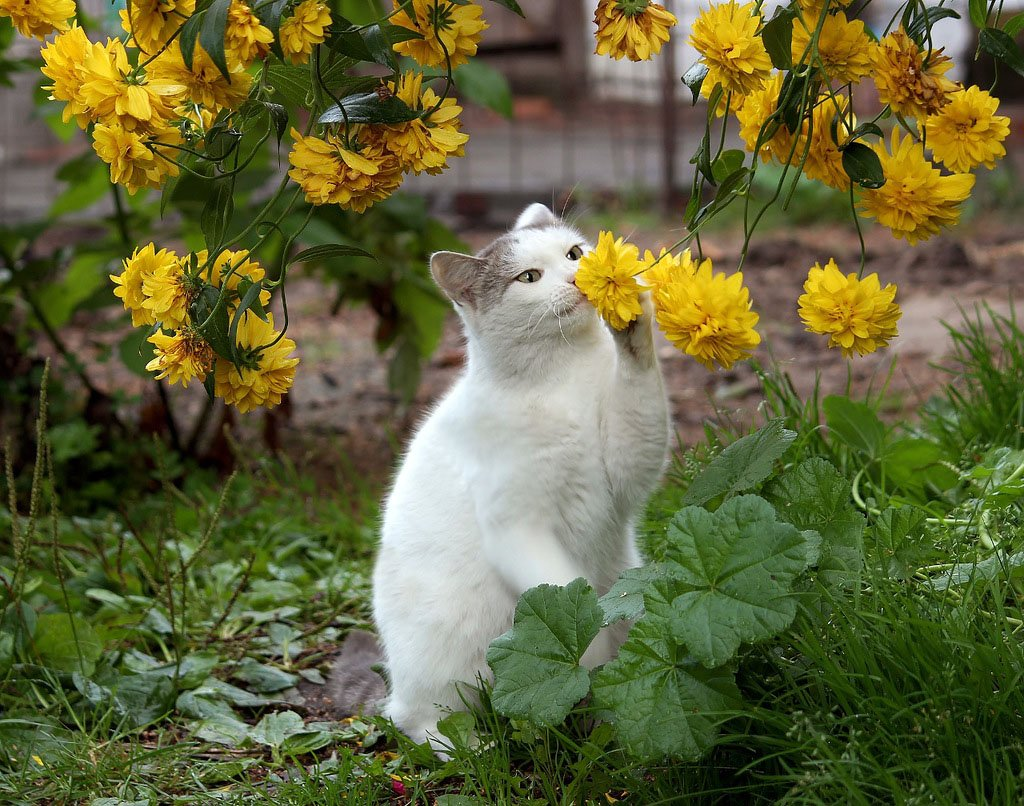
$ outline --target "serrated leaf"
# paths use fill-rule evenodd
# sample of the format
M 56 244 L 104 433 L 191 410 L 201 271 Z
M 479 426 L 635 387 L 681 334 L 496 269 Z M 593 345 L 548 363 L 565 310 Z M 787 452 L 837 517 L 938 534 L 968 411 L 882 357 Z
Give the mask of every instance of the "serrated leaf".
M 354 94 L 342 99 L 340 104 L 332 105 L 319 116 L 318 123 L 340 123 L 346 121 L 353 123 L 391 124 L 404 122 L 418 118 L 421 113 L 412 109 L 398 97 L 393 95 L 385 95 L 375 91 L 359 94 Z
M 643 595 L 653 581 L 665 577 L 667 572 L 661 564 L 649 564 L 642 566 L 628 569 L 622 573 L 606 594 L 599 598 L 599 603 L 604 613 L 604 624 L 607 625 L 624 619 L 628 620 L 640 618 L 645 612 L 645 608 Z
M 586 581 L 581 578 L 563 586 L 544 584 L 528 590 L 521 596 L 516 608 L 513 627 L 493 641 L 487 651 L 487 661 L 496 676 L 491 698 L 492 704 L 500 714 L 515 718 L 525 718 L 540 726 L 556 726 L 589 691 L 589 674 L 579 664 L 580 658 L 599 631 L 603 618 L 596 594 Z
M 86 676 L 91 675 L 103 650 L 103 645 L 98 635 L 88 622 L 77 616 L 66 613 L 52 613 L 39 615 L 36 621 L 34 641 L 35 650 L 42 665 L 55 670 L 66 672 L 79 672 Z
M 811 458 L 790 469 L 771 484 L 765 492 L 767 498 L 775 506 L 779 516 L 800 529 L 816 531 L 821 536 L 820 555 L 817 566 L 819 579 L 830 589 L 850 586 L 858 580 L 863 566 L 863 547 L 864 517 L 851 505 L 851 483 L 827 461 L 820 458 Z
M 668 528 L 670 544 L 665 565 L 674 579 L 679 579 L 681 593 L 673 600 L 671 623 L 675 640 L 685 645 L 698 660 L 713 669 L 732 658 L 741 643 L 767 639 L 789 625 L 796 613 L 796 600 L 789 592 L 793 581 L 808 565 L 808 552 L 804 536 L 791 524 L 777 521 L 775 510 L 763 499 L 752 494 L 727 500 L 714 514 L 698 507 L 687 507 L 677 512 Z
M 795 438 L 797 433 L 784 428 L 783 419 L 773 420 L 757 431 L 737 440 L 723 450 L 692 482 L 684 495 L 682 503 L 689 505 L 699 505 L 724 494 L 730 494 L 749 489 L 769 476 L 777 459 L 781 458 Z
M 727 668 L 707 670 L 672 639 L 666 623 L 659 619 L 646 617 L 634 625 L 616 657 L 594 675 L 593 691 L 596 706 L 611 712 L 616 736 L 631 755 L 643 760 L 658 760 L 665 757 L 696 761 L 711 745 L 717 732 L 717 725 L 740 698 L 732 674 Z M 666 609 L 665 599 L 673 594 L 671 583 L 663 581 L 653 585 L 649 595 L 649 606 Z
M 842 395 L 830 395 L 824 399 L 823 406 L 830 437 L 838 440 L 871 461 L 878 458 L 882 455 L 887 429 L 870 406 Z
M 795 9 L 787 6 L 777 8 L 771 20 L 764 24 L 761 33 L 761 39 L 774 67 L 780 70 L 788 70 L 793 66 L 792 51 L 792 41 L 794 21 L 797 15 Z
M 1008 66 L 1020 75 L 1024 75 L 1024 58 L 1018 45 L 1010 34 L 998 29 L 987 27 L 982 30 L 979 35 L 979 47 Z
M 882 187 L 886 180 L 878 154 L 866 144 L 858 142 L 850 142 L 842 148 L 842 161 L 843 169 L 852 181 L 865 188 L 874 189 Z
M 498 70 L 482 61 L 474 59 L 456 68 L 453 72 L 453 78 L 461 96 L 472 102 L 496 112 L 509 120 L 513 117 L 513 103 L 511 89 L 505 75 Z
M 899 579 L 908 578 L 924 556 L 921 538 L 924 536 L 925 512 L 915 507 L 903 506 L 898 508 L 888 507 L 877 516 L 871 526 L 871 533 L 874 544 L 872 555 L 873 562 L 888 578 Z
M 707 66 L 700 62 L 695 62 L 681 77 L 682 82 L 689 88 L 692 94 L 692 104 L 695 106 L 700 96 L 701 87 L 709 71 Z

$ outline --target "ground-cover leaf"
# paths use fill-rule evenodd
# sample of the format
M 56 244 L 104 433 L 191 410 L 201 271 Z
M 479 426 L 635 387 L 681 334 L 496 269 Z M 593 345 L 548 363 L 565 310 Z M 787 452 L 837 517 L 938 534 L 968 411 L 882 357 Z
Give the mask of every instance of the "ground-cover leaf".
M 761 429 L 737 440 L 723 450 L 691 483 L 683 498 L 683 504 L 700 505 L 723 494 L 731 494 L 749 489 L 769 476 L 776 460 L 782 456 L 796 437 L 796 433 L 785 429 L 781 418 L 771 421 Z
M 87 676 L 92 674 L 103 650 L 103 644 L 93 628 L 80 617 L 65 613 L 54 613 L 38 615 L 34 637 L 34 645 L 42 665 L 59 671 L 70 672 L 79 672 Z
M 308 727 L 300 715 L 293 711 L 283 711 L 265 715 L 249 732 L 249 737 L 252 741 L 286 753 L 301 754 L 323 747 L 333 739 L 328 731 Z
M 647 615 L 633 626 L 618 655 L 595 674 L 593 688 L 596 706 L 612 712 L 616 736 L 630 754 L 644 760 L 654 760 L 666 757 L 696 759 L 706 751 L 714 739 L 722 712 L 735 706 L 740 698 L 731 671 L 724 667 L 710 670 L 701 665 L 686 648 L 673 640 L 669 626 L 672 611 L 671 602 L 677 593 L 676 581 L 663 579 L 650 584 L 645 596 Z
M 881 457 L 883 471 L 887 480 L 902 490 L 924 497 L 928 492 L 941 492 L 949 489 L 959 482 L 959 474 L 948 465 L 946 454 L 938 443 L 918 437 L 903 437 L 886 444 Z
M 644 615 L 645 609 L 643 594 L 652 581 L 666 576 L 667 570 L 660 564 L 649 564 L 625 570 L 606 594 L 599 599 L 599 603 L 604 613 L 604 624 L 610 624 L 623 619 L 636 619 Z
M 70 754 L 71 735 L 63 726 L 48 717 L 38 716 L 27 718 L 13 716 L 8 718 L 0 719 L 0 762 L 15 768 L 23 768 L 28 757 L 37 756 L 48 766 L 57 765 Z
M 934 590 L 941 591 L 973 582 L 981 582 L 993 580 L 1002 577 L 1021 577 L 1024 573 L 1018 570 L 1024 568 L 1024 551 L 1010 554 L 999 552 L 979 561 L 958 563 L 940 574 L 929 579 L 928 583 Z
M 924 558 L 924 549 L 922 545 L 923 529 L 927 514 L 922 510 L 915 507 L 902 506 L 898 508 L 889 507 L 882 511 L 873 521 L 870 533 L 874 543 L 874 549 L 871 555 L 872 563 L 886 576 L 899 579 L 909 577 Z
M 872 408 L 863 402 L 855 401 L 846 396 L 830 395 L 823 400 L 823 408 L 830 435 L 836 438 L 853 450 L 862 454 L 868 459 L 876 459 L 881 455 L 886 435 L 886 428 Z
M 589 675 L 579 664 L 583 653 L 599 631 L 603 618 L 596 594 L 581 577 L 565 586 L 543 584 L 524 592 L 517 605 L 512 629 L 492 641 L 487 653 L 487 660 L 495 674 L 495 683 L 491 698 L 496 711 L 506 716 L 529 719 L 537 725 L 550 726 L 560 723 L 570 711 L 589 691 Z
M 194 724 L 192 728 L 194 735 L 201 740 L 230 747 L 236 747 L 246 740 L 251 729 L 249 725 L 238 718 L 225 714 L 214 714 Z
M 671 626 L 675 639 L 686 646 L 696 658 L 711 668 L 729 661 L 741 643 L 757 641 L 771 636 L 788 626 L 796 612 L 796 599 L 789 594 L 793 580 L 809 565 L 807 540 L 793 524 L 777 521 L 775 510 L 759 496 L 745 495 L 726 501 L 714 514 L 696 506 L 679 510 L 668 528 L 671 546 L 666 564 L 680 588 L 672 604 Z
M 299 680 L 298 676 L 272 666 L 260 663 L 252 658 L 244 658 L 237 666 L 233 672 L 232 676 L 249 684 L 251 690 L 258 693 L 271 693 L 283 690 L 294 686 Z
M 811 458 L 790 469 L 773 482 L 765 491 L 767 499 L 775 506 L 780 516 L 800 529 L 817 531 L 821 538 L 820 553 L 817 564 L 819 579 L 830 588 L 852 585 L 858 579 L 863 566 L 863 544 L 864 518 L 852 505 L 850 483 L 825 459 Z

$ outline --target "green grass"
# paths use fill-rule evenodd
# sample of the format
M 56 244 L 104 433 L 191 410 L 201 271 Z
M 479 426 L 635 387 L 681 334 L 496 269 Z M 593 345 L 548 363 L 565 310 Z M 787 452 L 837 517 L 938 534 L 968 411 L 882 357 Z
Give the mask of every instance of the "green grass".
M 721 734 L 701 760 L 638 764 L 616 747 L 613 729 L 583 705 L 560 727 L 543 729 L 499 716 L 487 704 L 449 724 L 453 761 L 442 763 L 379 719 L 333 722 L 307 712 L 295 697 L 297 684 L 313 692 L 345 630 L 366 623 L 378 491 L 358 488 L 355 498 L 328 491 L 280 459 L 249 458 L 234 479 L 212 483 L 154 448 L 155 469 L 137 491 L 124 490 L 119 508 L 66 519 L 49 480 L 70 478 L 55 468 L 19 485 L 18 518 L 0 509 L 0 606 L 0 803 L 25 803 L 433 804 L 666 803 L 893 803 L 1014 804 L 1024 780 L 1024 652 L 1022 646 L 1024 503 L 1021 396 L 1024 349 L 1015 321 L 988 312 L 956 333 L 957 375 L 967 378 L 924 408 L 920 422 L 872 425 L 884 388 L 862 407 L 798 398 L 785 376 L 763 369 L 767 417 L 782 417 L 798 436 L 780 464 L 791 466 L 815 455 L 831 461 L 849 479 L 866 519 L 864 574 L 859 585 L 814 596 L 780 637 L 742 649 L 735 667 L 744 705 L 721 717 Z M 691 479 L 738 434 L 708 429 L 706 441 L 678 454 L 641 527 L 646 547 L 654 557 Z M 931 464 L 906 474 L 907 442 Z

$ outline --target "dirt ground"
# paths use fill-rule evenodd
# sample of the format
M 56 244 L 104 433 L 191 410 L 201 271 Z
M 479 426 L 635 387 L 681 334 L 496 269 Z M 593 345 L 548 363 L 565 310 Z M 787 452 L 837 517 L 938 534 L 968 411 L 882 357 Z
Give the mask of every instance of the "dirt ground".
M 810 264 L 833 257 L 844 271 L 855 271 L 860 257 L 856 234 L 836 227 L 810 228 L 758 237 L 749 252 L 744 274 L 761 321 L 762 345 L 755 355 L 764 365 L 775 360 L 789 373 L 800 392 L 809 393 L 819 372 L 823 394 L 844 391 L 850 370 L 855 391 L 880 388 L 895 361 L 887 395 L 888 409 L 894 414 L 917 407 L 948 376 L 935 368 L 949 352 L 950 343 L 944 322 L 955 324 L 979 303 L 1007 313 L 1024 280 L 1024 233 L 1010 221 L 977 223 L 970 231 L 937 237 L 912 249 L 878 228 L 868 233 L 867 272 L 877 271 L 883 283 L 896 282 L 903 312 L 899 336 L 888 350 L 848 362 L 835 350 L 826 350 L 824 338 L 805 332 L 796 312 L 796 301 Z M 343 469 L 362 479 L 385 480 L 397 454 L 426 409 L 448 387 L 463 365 L 464 350 L 456 316 L 450 317 L 440 349 L 424 370 L 422 385 L 412 406 L 402 407 L 387 390 L 385 365 L 372 346 L 373 318 L 367 311 L 346 311 L 337 317 L 328 316 L 326 303 L 313 281 L 300 281 L 288 297 L 297 301 L 290 331 L 305 357 L 292 396 L 292 413 L 281 440 L 300 464 L 321 474 Z M 763 395 L 750 365 L 742 362 L 729 371 L 710 372 L 663 341 L 659 352 L 677 430 L 684 445 L 702 438 L 706 422 L 748 422 L 755 418 Z M 741 242 L 737 236 L 705 238 L 704 247 L 718 269 L 729 271 L 737 264 Z M 671 242 L 672 235 L 633 235 L 641 249 Z M 464 235 L 474 247 L 484 244 L 494 233 L 470 232 Z

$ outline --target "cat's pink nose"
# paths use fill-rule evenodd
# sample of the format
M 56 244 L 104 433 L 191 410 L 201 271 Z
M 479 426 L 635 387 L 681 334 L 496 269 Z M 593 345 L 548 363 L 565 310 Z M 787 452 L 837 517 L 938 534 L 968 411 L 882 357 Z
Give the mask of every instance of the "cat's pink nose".
M 571 285 L 575 285 L 576 274 L 575 272 L 567 278 L 567 282 Z

